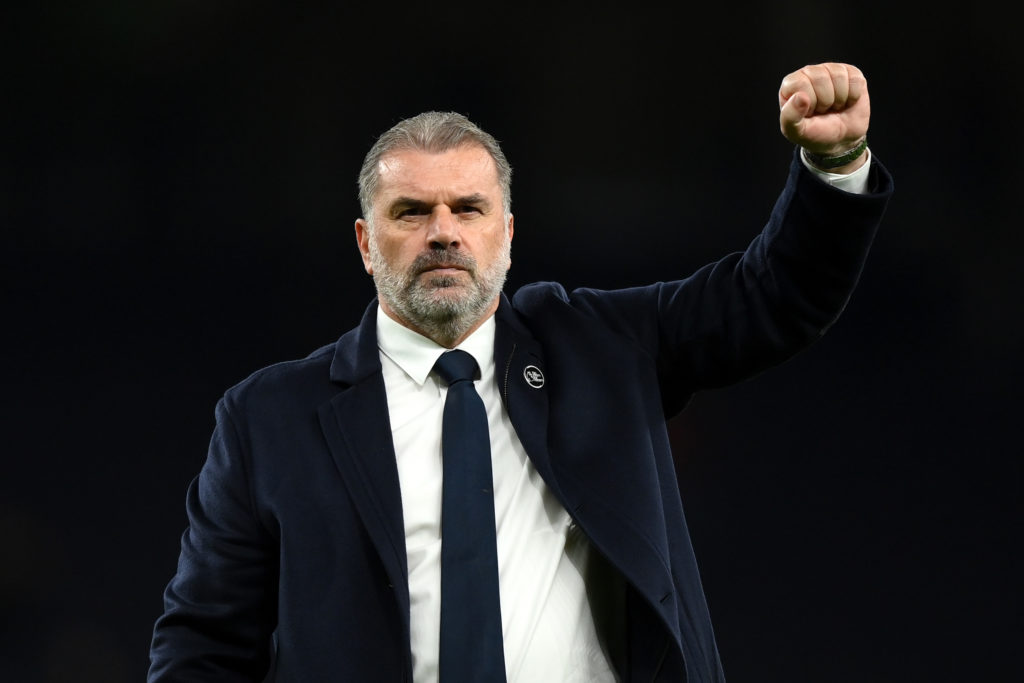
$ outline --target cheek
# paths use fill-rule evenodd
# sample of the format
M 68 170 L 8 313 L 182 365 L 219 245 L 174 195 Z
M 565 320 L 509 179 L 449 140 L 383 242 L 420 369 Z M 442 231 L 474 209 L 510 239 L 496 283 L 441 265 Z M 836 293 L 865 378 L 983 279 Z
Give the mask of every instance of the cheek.
M 402 241 L 394 238 L 385 234 L 377 235 L 373 241 L 373 245 L 381 258 L 390 262 L 394 260 L 402 251 Z
M 378 240 L 377 244 L 380 261 L 384 262 L 390 270 L 397 272 L 405 272 L 417 257 L 421 251 L 419 243 L 412 239 L 385 238 Z
M 479 253 L 485 251 L 489 253 L 494 253 L 500 250 L 503 236 L 503 232 L 496 228 L 490 228 L 486 230 L 478 232 L 473 238 L 473 244 Z
M 505 232 L 500 232 L 491 239 L 488 244 L 488 257 L 490 262 L 495 262 L 504 257 L 504 253 L 506 241 Z

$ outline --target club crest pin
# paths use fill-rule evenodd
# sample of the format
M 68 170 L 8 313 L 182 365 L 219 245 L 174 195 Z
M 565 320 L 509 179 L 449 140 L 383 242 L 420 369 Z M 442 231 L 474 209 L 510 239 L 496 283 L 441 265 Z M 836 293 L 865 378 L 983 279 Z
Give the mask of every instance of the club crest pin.
M 544 385 L 545 381 L 543 373 L 536 366 L 530 365 L 524 368 L 523 376 L 528 385 L 533 388 L 538 389 Z

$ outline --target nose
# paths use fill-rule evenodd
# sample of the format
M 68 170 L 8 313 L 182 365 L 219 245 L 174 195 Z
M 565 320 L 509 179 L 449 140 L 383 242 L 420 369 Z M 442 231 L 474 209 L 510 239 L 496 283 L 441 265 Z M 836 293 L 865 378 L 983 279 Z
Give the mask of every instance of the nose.
M 460 243 L 458 222 L 448 206 L 440 205 L 432 211 L 427 227 L 427 241 L 432 249 L 458 248 Z

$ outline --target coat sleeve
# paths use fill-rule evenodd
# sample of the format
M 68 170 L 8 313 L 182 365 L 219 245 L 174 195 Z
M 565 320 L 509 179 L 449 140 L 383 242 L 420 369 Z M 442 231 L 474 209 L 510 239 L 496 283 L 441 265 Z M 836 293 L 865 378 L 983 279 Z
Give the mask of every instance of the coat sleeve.
M 694 391 L 736 383 L 782 362 L 820 338 L 842 313 L 860 276 L 867 254 L 892 192 L 892 177 L 877 160 L 872 161 L 868 194 L 851 194 L 827 185 L 803 167 L 796 150 L 787 182 L 765 226 L 743 252 L 733 253 L 702 268 L 683 280 L 613 291 L 578 289 L 567 295 L 565 303 L 578 312 L 598 318 L 624 343 L 633 344 L 656 363 L 666 415 L 672 415 L 683 407 Z
M 250 488 L 244 444 L 232 416 L 228 397 L 217 403 L 216 424 L 205 464 L 188 488 L 187 503 L 188 527 L 183 536 L 177 571 L 164 592 L 164 611 L 155 624 L 150 655 L 149 683 L 216 681 L 220 683 L 262 680 L 269 665 L 271 636 L 276 623 L 277 545 L 256 514 Z

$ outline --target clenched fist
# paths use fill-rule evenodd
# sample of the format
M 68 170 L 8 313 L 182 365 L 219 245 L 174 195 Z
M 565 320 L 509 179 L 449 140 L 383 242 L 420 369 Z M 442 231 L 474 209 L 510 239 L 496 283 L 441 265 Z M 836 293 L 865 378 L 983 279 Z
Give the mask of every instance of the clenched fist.
M 802 147 L 812 154 L 832 157 L 840 155 L 858 146 L 867 133 L 870 116 L 870 103 L 866 79 L 859 68 L 841 63 L 824 63 L 804 67 L 786 76 L 783 80 L 779 91 L 780 125 L 783 134 L 789 141 Z M 851 172 L 865 163 L 867 155 L 861 155 L 848 165 L 830 170 L 843 173 Z

